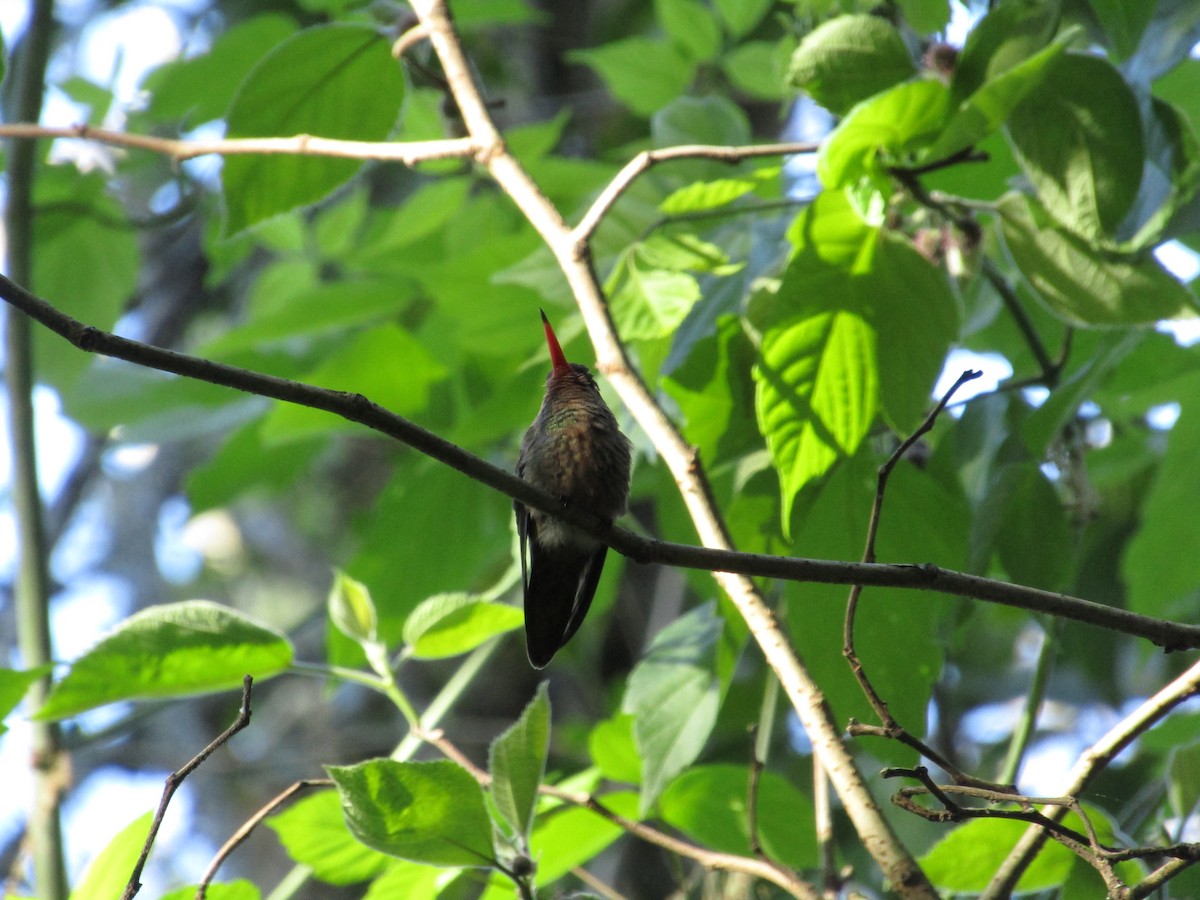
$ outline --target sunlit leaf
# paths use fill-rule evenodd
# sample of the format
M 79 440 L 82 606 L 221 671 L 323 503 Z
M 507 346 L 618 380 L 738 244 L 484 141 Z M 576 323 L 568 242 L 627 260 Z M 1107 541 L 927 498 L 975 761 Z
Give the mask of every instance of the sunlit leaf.
M 491 825 L 480 786 L 468 772 L 451 761 L 413 763 L 388 760 L 373 760 L 347 767 L 327 766 L 341 796 L 342 808 L 351 831 L 364 845 L 389 855 L 440 866 L 489 866 L 494 858 Z
M 1068 323 L 1084 326 L 1109 326 L 1147 324 L 1178 315 L 1194 303 L 1192 296 L 1154 257 L 1148 255 L 1123 257 L 1098 251 L 1082 239 L 1056 226 L 1035 202 L 1019 194 L 1008 194 L 1000 204 L 1005 243 L 1023 274 L 1054 313 Z
M 283 811 L 267 819 L 266 824 L 276 833 L 291 859 L 312 869 L 315 877 L 330 884 L 343 885 L 354 884 L 377 876 L 389 866 L 391 858 L 362 844 L 349 832 L 337 791 L 323 790 L 299 800 Z
M 1130 208 L 1141 184 L 1144 158 L 1141 121 L 1137 100 L 1119 72 L 1106 59 L 1069 53 L 1051 60 L 1045 72 L 1041 88 L 1015 108 L 1007 123 L 1019 162 L 1037 190 L 1040 202 L 1059 222 L 1083 236 L 1094 237 L 1112 234 Z
M 246 77 L 233 100 L 227 116 L 228 138 L 304 135 L 363 141 L 382 141 L 395 126 L 404 97 L 405 83 L 401 70 L 389 52 L 388 42 L 373 29 L 355 25 L 320 25 L 301 32 L 276 45 Z M 234 234 L 266 218 L 317 201 L 354 175 L 363 163 L 359 160 L 296 156 L 250 155 L 225 158 L 222 176 L 226 234 Z
M 231 608 L 201 599 L 149 608 L 130 617 L 71 665 L 69 672 L 56 685 L 36 718 L 59 719 L 115 701 L 184 696 L 239 688 L 247 673 L 260 681 L 280 673 L 292 663 L 292 645 L 283 634 Z
M 418 658 L 439 658 L 458 655 L 468 652 L 494 636 L 519 628 L 523 622 L 523 612 L 514 606 L 483 600 L 470 594 L 457 593 L 436 595 L 425 600 L 408 616 L 404 626 L 404 641 L 412 655 Z
M 792 84 L 810 94 L 814 100 L 834 113 L 845 114 L 856 104 L 910 77 L 915 70 L 911 57 L 900 35 L 892 25 L 881 17 L 863 14 L 839 16 L 822 24 L 806 35 L 793 55 L 789 79 Z
M 82 878 L 71 893 L 71 900 L 90 900 L 103 897 L 118 897 L 122 895 L 148 836 L 153 815 L 150 811 L 131 822 L 115 835 L 106 846 L 89 864 Z

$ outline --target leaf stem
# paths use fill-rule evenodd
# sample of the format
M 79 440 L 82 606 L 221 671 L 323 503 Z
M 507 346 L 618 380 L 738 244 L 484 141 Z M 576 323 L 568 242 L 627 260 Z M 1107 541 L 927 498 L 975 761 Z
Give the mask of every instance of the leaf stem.
M 1038 711 L 1043 701 L 1053 661 L 1058 648 L 1058 619 L 1052 619 L 1046 625 L 1030 685 L 1021 714 L 1009 743 L 1007 754 L 998 781 L 1005 784 L 1014 784 L 1023 758 L 1036 727 Z

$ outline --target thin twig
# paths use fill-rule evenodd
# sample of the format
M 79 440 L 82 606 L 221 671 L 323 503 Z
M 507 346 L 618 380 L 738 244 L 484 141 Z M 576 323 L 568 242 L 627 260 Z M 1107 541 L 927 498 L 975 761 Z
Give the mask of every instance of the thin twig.
M 900 725 L 890 713 L 887 702 L 880 696 L 867 674 L 855 647 L 854 630 L 858 603 L 862 589 L 862 584 L 854 584 L 850 589 L 843 624 L 843 653 L 857 682 L 880 721 L 883 734 L 889 738 L 900 739 L 952 774 L 956 781 L 971 779 L 954 767 L 943 757 Z M 961 385 L 982 376 L 982 371 L 967 370 L 962 373 L 916 430 L 900 443 L 879 468 L 875 494 L 869 520 L 862 562 L 870 565 L 876 561 L 876 542 L 888 480 L 898 462 L 918 440 L 932 429 L 938 417 Z
M 1148 640 L 1167 650 L 1200 649 L 1200 626 L 1154 618 L 1075 597 L 945 569 L 933 564 L 854 563 L 739 552 L 719 546 L 695 546 L 644 538 L 627 530 L 610 526 L 584 508 L 562 506 L 562 501 L 359 395 L 313 386 L 133 341 L 81 323 L 0 274 L 0 297 L 86 352 L 92 352 L 237 390 L 329 412 L 391 437 L 532 508 L 551 513 L 599 539 L 637 563 L 655 563 L 740 576 L 752 576 L 802 582 L 907 588 L 934 591 L 1066 618 Z M 777 633 L 773 615 L 764 607 L 761 617 Z
M 739 147 L 716 145 L 683 145 L 641 152 L 631 159 L 609 183 L 594 201 L 570 234 L 570 241 L 575 245 L 577 257 L 582 255 L 600 222 L 620 197 L 638 177 L 655 165 L 672 160 L 702 158 L 732 164 L 756 157 L 797 155 L 817 152 L 820 144 L 786 142 Z
M 397 59 L 414 46 L 428 38 L 428 32 L 424 25 L 418 22 L 403 32 L 394 42 L 391 49 L 392 56 Z
M 747 782 L 747 814 L 750 850 L 755 856 L 771 863 L 762 846 L 759 835 L 758 822 L 758 802 L 759 784 L 764 767 L 764 764 L 757 751 L 757 725 L 751 724 L 748 730 L 750 741 L 750 763 Z
M 143 150 L 163 155 L 177 162 L 205 155 L 297 155 L 399 162 L 409 166 L 428 161 L 475 156 L 480 148 L 469 138 L 461 138 L 408 142 L 377 142 L 344 140 L 308 135 L 285 137 L 196 140 L 167 138 L 116 131 L 82 124 L 62 128 L 24 123 L 0 124 L 0 138 L 57 138 L 91 140 L 112 146 Z
M 329 787 L 334 785 L 333 779 L 307 779 L 295 782 L 267 803 L 242 824 L 221 847 L 214 856 L 199 882 L 196 893 L 196 900 L 204 900 L 208 887 L 220 866 L 265 818 L 301 791 L 316 787 Z
M 141 888 L 140 877 L 173 794 L 187 777 L 236 734 L 250 724 L 251 716 L 250 700 L 253 680 L 249 674 L 243 678 L 242 700 L 238 715 L 229 727 L 181 768 L 167 776 L 162 797 L 143 848 L 123 893 L 122 900 L 131 900 Z
M 1029 383 L 1053 387 L 1057 382 L 1065 362 L 1065 352 L 1059 361 L 1052 360 L 1030 317 L 1025 310 L 1012 287 L 998 268 L 988 257 L 984 256 L 981 271 L 996 292 L 1024 339 L 1041 371 L 1039 375 L 1029 379 Z

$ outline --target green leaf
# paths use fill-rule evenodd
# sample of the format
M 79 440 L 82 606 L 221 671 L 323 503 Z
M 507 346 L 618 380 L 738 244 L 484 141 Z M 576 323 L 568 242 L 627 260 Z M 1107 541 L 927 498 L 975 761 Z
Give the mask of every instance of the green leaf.
M 1040 0 L 1008 0 L 997 4 L 975 26 L 968 35 L 956 64 L 951 86 L 955 102 L 959 102 L 977 90 L 985 83 L 996 78 L 1035 54 L 1048 44 L 1057 30 L 1060 7 L 1055 3 L 1045 3 Z
M 909 78 L 915 73 L 915 67 L 900 35 L 892 25 L 882 18 L 869 15 L 843 15 L 825 22 L 805 36 L 794 53 L 788 78 L 792 85 L 807 92 L 818 103 L 836 114 L 844 115 L 856 104 Z
M 1143 331 L 1115 331 L 1105 335 L 1097 347 L 1080 366 L 1054 388 L 1047 399 L 1021 423 L 1020 432 L 1033 457 L 1040 460 L 1045 457 L 1052 443 L 1060 438 L 1064 428 L 1074 421 L 1082 404 L 1096 397 L 1097 390 L 1121 363 L 1148 336 Z M 1161 369 L 1162 356 L 1160 354 L 1156 368 Z
M 1066 50 L 1069 36 L 1064 36 L 1038 52 L 986 81 L 958 104 L 942 132 L 926 154 L 929 159 L 944 158 L 978 143 L 1001 127 L 1020 102 L 1042 85 L 1052 62 Z
M 1171 756 L 1169 771 L 1168 790 L 1172 807 L 1177 815 L 1189 815 L 1200 799 L 1200 743 L 1175 748 Z
M 206 352 L 215 356 L 268 347 L 303 337 L 316 338 L 397 315 L 408 299 L 394 282 L 345 280 L 332 283 L 320 284 L 284 297 L 272 296 L 263 292 L 256 292 L 255 300 L 265 301 L 252 303 L 248 320 L 206 345 Z
M 675 99 L 691 82 L 694 72 L 694 63 L 671 42 L 641 37 L 630 37 L 589 49 L 568 51 L 568 61 L 585 64 L 597 72 L 613 95 L 633 112 L 642 116 L 649 116 Z
M 931 393 L 951 345 L 959 337 L 960 317 L 958 302 L 945 271 L 930 263 L 905 238 L 893 232 L 881 231 L 876 244 L 871 271 L 858 288 L 871 308 L 870 321 L 876 334 L 887 338 L 876 342 L 879 389 L 882 412 L 893 429 L 902 434 L 908 434 L 921 422 L 931 406 Z
M 722 764 L 696 766 L 682 773 L 664 791 L 659 803 L 663 820 L 705 846 L 723 852 L 751 856 L 748 804 L 749 770 L 743 766 Z M 785 778 L 774 772 L 763 771 L 757 786 L 757 833 L 763 848 L 770 857 L 795 868 L 811 868 L 817 859 L 812 803 Z
M 523 612 L 516 607 L 484 600 L 465 593 L 437 594 L 425 600 L 410 613 L 405 622 L 403 636 L 409 652 L 415 657 L 428 659 L 449 657 L 466 653 L 493 637 L 520 628 L 523 622 Z
M 1150 3 L 1129 3 L 1122 0 L 1088 0 L 1090 6 L 1100 22 L 1104 35 L 1108 38 L 1110 46 L 1116 51 L 1116 57 L 1119 61 L 1132 55 L 1137 48 L 1143 34 L 1155 11 L 1155 5 Z
M 392 859 L 389 867 L 373 881 L 361 900 L 397 900 L 397 898 L 436 897 L 440 889 L 445 888 L 446 874 L 445 870 L 404 860 Z
M 352 640 L 360 644 L 377 642 L 377 614 L 368 588 L 339 570 L 335 570 L 333 583 L 328 597 L 327 604 L 330 619 L 340 631 Z
M 724 316 L 717 320 L 715 335 L 696 343 L 685 361 L 662 379 L 663 388 L 677 403 L 684 418 L 684 432 L 688 441 L 700 449 L 703 459 L 710 465 L 735 458 L 752 446 L 761 446 L 754 416 L 754 384 L 749 376 L 754 360 L 754 349 L 743 331 L 741 322 L 736 316 Z
M 1006 572 L 1016 582 L 1051 591 L 1063 590 L 1073 569 L 1076 538 L 1063 510 L 1063 502 L 1038 466 L 1031 461 L 1004 465 L 994 471 L 981 507 L 972 524 L 973 537 L 980 528 L 995 528 L 995 547 Z
M 727 31 L 736 38 L 747 34 L 759 24 L 773 4 L 773 0 L 714 0 L 714 5 Z
M 677 215 L 690 212 L 709 210 L 725 206 L 754 190 L 757 182 L 747 179 L 720 179 L 722 180 L 694 182 L 679 188 L 662 201 L 659 208 L 665 215 Z
M 866 436 L 878 408 L 878 377 L 875 362 L 875 334 L 861 314 L 841 309 L 796 317 L 764 334 L 759 361 L 754 370 L 757 418 L 781 480 L 784 532 L 788 534 L 793 500 L 803 487 L 826 473 L 839 459 L 853 455 Z
M 260 900 L 261 894 L 257 886 L 251 882 L 243 879 L 227 883 L 212 883 L 208 885 L 205 895 L 206 900 Z M 175 890 L 163 895 L 159 900 L 193 900 L 197 892 L 197 886 L 193 885 Z
M 549 746 L 551 711 L 547 692 L 548 681 L 539 683 L 535 696 L 516 723 L 499 736 L 490 746 L 488 767 L 492 778 L 490 790 L 496 809 L 515 834 L 527 843 L 532 829 L 538 798 L 538 790 L 544 775 Z
M 281 813 L 268 818 L 265 823 L 276 833 L 291 859 L 297 863 L 310 867 L 317 878 L 330 884 L 347 885 L 371 879 L 383 872 L 392 861 L 390 857 L 369 848 L 355 838 L 348 829 L 337 791 L 323 790 L 300 800 Z
M 283 634 L 237 611 L 209 601 L 193 600 L 148 608 L 126 619 L 109 635 L 73 663 L 65 677 L 55 685 L 47 701 L 34 717 L 41 720 L 61 719 L 109 703 L 125 700 L 186 696 L 238 688 L 248 673 L 258 682 L 277 675 L 292 665 L 293 647 Z
M 194 513 L 226 505 L 245 495 L 267 495 L 291 489 L 311 464 L 321 448 L 320 442 L 316 439 L 266 447 L 260 439 L 258 423 L 251 423 L 234 434 L 217 453 L 206 462 L 193 468 L 186 481 L 186 493 Z
M 667 783 L 697 758 L 714 726 L 720 702 L 720 685 L 716 673 L 716 653 L 723 622 L 715 613 L 714 604 L 708 603 L 691 611 L 664 628 L 655 638 L 629 677 L 621 711 L 635 715 L 635 738 L 642 761 L 642 787 L 639 804 L 640 815 L 645 815 Z
M 432 388 L 448 376 L 448 369 L 405 329 L 393 324 L 384 324 L 358 334 L 325 356 L 321 363 L 303 377 L 306 382 L 334 389 L 359 392 L 398 415 L 411 416 L 424 410 L 428 404 Z M 285 403 L 278 403 L 263 423 L 261 435 L 265 443 L 292 441 L 335 431 L 350 430 L 361 431 L 362 426 L 324 411 Z M 397 361 L 403 361 L 403 370 L 397 373 Z
M 675 45 L 679 47 L 692 59 L 698 62 L 709 61 L 717 55 L 721 46 L 721 36 L 719 27 L 712 13 L 701 0 L 654 0 L 657 18 Z
M 744 111 L 729 98 L 717 94 L 703 97 L 687 96 L 676 97 L 655 111 L 651 124 L 652 141 L 655 147 L 668 147 L 685 144 L 742 145 L 751 143 L 752 137 L 749 121 Z M 700 162 L 696 164 L 700 171 L 727 171 L 727 167 L 709 162 Z M 690 172 L 686 162 L 675 163 L 675 172 Z
M 405 93 L 405 80 L 384 39 L 373 29 L 355 25 L 326 25 L 307 29 L 275 46 L 248 75 L 231 104 L 227 118 L 229 138 L 237 138 L 307 134 L 328 138 L 382 142 L 395 126 Z M 354 175 L 362 166 L 361 160 L 267 155 L 263 156 L 233 156 L 225 159 L 222 178 L 226 235 L 234 234 L 269 217 L 318 201 Z
M 1200 406 L 1194 400 L 1200 385 L 1193 377 L 1178 389 L 1178 396 L 1185 398 L 1179 418 L 1171 430 L 1161 463 L 1141 506 L 1139 527 L 1129 543 L 1122 562 L 1121 570 L 1128 588 L 1129 609 L 1145 615 L 1195 621 L 1200 604 L 1200 554 L 1181 552 L 1181 548 L 1197 546 L 1193 541 L 1200 540 L 1200 521 L 1193 513 L 1200 500 L 1200 473 L 1195 465 L 1195 450 L 1200 440 Z
M 901 84 L 858 105 L 847 115 L 822 145 L 818 158 L 817 174 L 825 188 L 856 185 L 862 178 L 870 178 L 890 193 L 891 183 L 883 168 L 884 164 L 900 162 L 903 156 L 920 150 L 939 136 L 947 114 L 949 94 L 945 86 L 938 81 L 924 80 Z
M 379 759 L 346 767 L 326 766 L 340 793 L 343 811 L 352 834 L 366 846 L 389 855 L 437 866 L 488 866 L 493 863 L 492 828 L 480 786 L 467 771 L 451 761 L 413 763 Z
M 125 826 L 89 864 L 82 878 L 71 893 L 71 900 L 95 900 L 108 897 L 120 897 L 129 880 L 130 875 L 145 845 L 153 817 L 152 812 L 147 812 Z
M 224 434 L 230 427 L 260 413 L 261 399 L 250 399 L 225 387 L 166 373 L 118 360 L 96 359 L 86 373 L 63 397 L 64 408 L 80 424 L 96 433 L 108 433 L 125 443 L 154 442 Z
M 127 218 L 123 208 L 108 195 L 105 180 L 99 173 L 83 175 L 72 165 L 58 165 L 39 168 L 34 195 L 37 213 L 32 222 L 32 290 L 64 312 L 92 326 L 106 330 L 112 328 L 136 290 L 140 260 L 136 231 L 121 224 Z M 90 357 L 45 328 L 36 328 L 34 334 L 38 378 L 62 389 L 71 387 L 91 363 Z
M 788 51 L 794 42 L 790 37 L 777 41 L 746 41 L 722 55 L 719 65 L 734 88 L 756 99 L 780 102 L 786 97 L 785 81 L 789 55 Z
M 1088 327 L 1148 324 L 1178 315 L 1193 304 L 1191 294 L 1150 255 L 1123 256 L 1099 252 L 1083 239 L 1056 226 L 1036 202 L 1022 195 L 1010 193 L 999 203 L 1005 244 L 1024 276 L 1055 315 L 1071 324 Z
M 943 30 L 950 21 L 950 3 L 946 0 L 898 0 L 898 4 L 906 22 L 919 34 L 929 34 Z
M 391 646 L 399 642 L 408 616 L 418 604 L 435 594 L 461 587 L 465 573 L 481 572 L 497 563 L 497 554 L 506 554 L 510 548 L 512 504 L 488 491 L 481 491 L 478 484 L 441 464 L 411 454 L 398 467 L 391 481 L 383 488 L 357 528 L 358 550 L 345 567 L 372 588 L 378 613 L 380 638 Z M 362 664 L 358 654 L 344 655 L 349 647 L 331 646 L 331 663 Z M 453 515 L 414 516 L 413 510 L 453 510 Z
M 166 64 L 150 72 L 143 84 L 149 99 L 148 114 L 159 121 L 177 120 L 194 126 L 223 117 L 239 86 L 267 48 L 273 48 L 296 31 L 296 23 L 291 17 L 277 13 L 266 13 L 238 22 L 219 35 L 207 53 Z
M 634 738 L 634 716 L 624 713 L 619 713 L 609 718 L 598 722 L 588 735 L 588 748 L 592 761 L 607 780 L 637 785 L 641 779 L 641 763 Z
M 1019 161 L 1037 190 L 1040 201 L 1059 222 L 1087 238 L 1113 234 L 1132 205 L 1141 183 L 1144 159 L 1141 119 L 1136 98 L 1120 73 L 1106 59 L 1068 53 L 1051 60 L 1037 93 L 1029 95 L 1012 112 L 1007 126 Z
M 52 665 L 48 664 L 27 670 L 0 669 L 0 735 L 9 729 L 1 722 L 8 717 L 21 702 L 33 684 L 52 670 Z
M 635 258 L 630 258 L 627 264 L 626 276 L 617 292 L 610 298 L 610 310 L 621 337 L 626 341 L 651 340 L 672 335 L 700 297 L 700 290 L 695 278 L 688 274 L 642 267 Z
M 948 832 L 919 862 L 935 886 L 945 892 L 977 893 L 982 891 L 1028 827 L 1028 823 L 1006 820 L 976 819 L 959 826 Z M 1070 873 L 1075 857 L 1068 848 L 1049 840 L 1018 881 L 1017 892 L 1047 890 L 1063 883 Z

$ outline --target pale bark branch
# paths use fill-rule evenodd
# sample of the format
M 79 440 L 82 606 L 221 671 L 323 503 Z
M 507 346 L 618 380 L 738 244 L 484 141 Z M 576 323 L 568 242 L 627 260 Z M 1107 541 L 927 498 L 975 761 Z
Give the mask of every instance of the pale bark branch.
M 555 256 L 576 299 L 596 352 L 598 368 L 606 375 L 671 470 L 701 540 L 708 547 L 728 551 L 734 549 L 696 451 L 688 445 L 633 368 L 613 324 L 586 245 L 565 223 L 559 212 L 506 148 L 482 99 L 443 0 L 414 0 L 412 6 L 428 32 L 467 130 L 485 149 L 478 158 L 543 238 Z M 714 571 L 714 578 L 736 605 L 803 724 L 863 844 L 900 897 L 933 899 L 937 894 L 916 861 L 891 828 L 857 768 L 824 697 L 749 577 Z
M 297 155 L 398 162 L 410 166 L 426 161 L 474 157 L 479 151 L 477 144 L 470 138 L 391 143 L 344 140 L 305 135 L 286 137 L 197 140 L 168 138 L 122 132 L 81 124 L 72 126 L 56 127 L 22 123 L 0 124 L 0 138 L 50 138 L 91 140 L 111 146 L 148 151 L 168 157 L 176 162 L 206 155 Z

